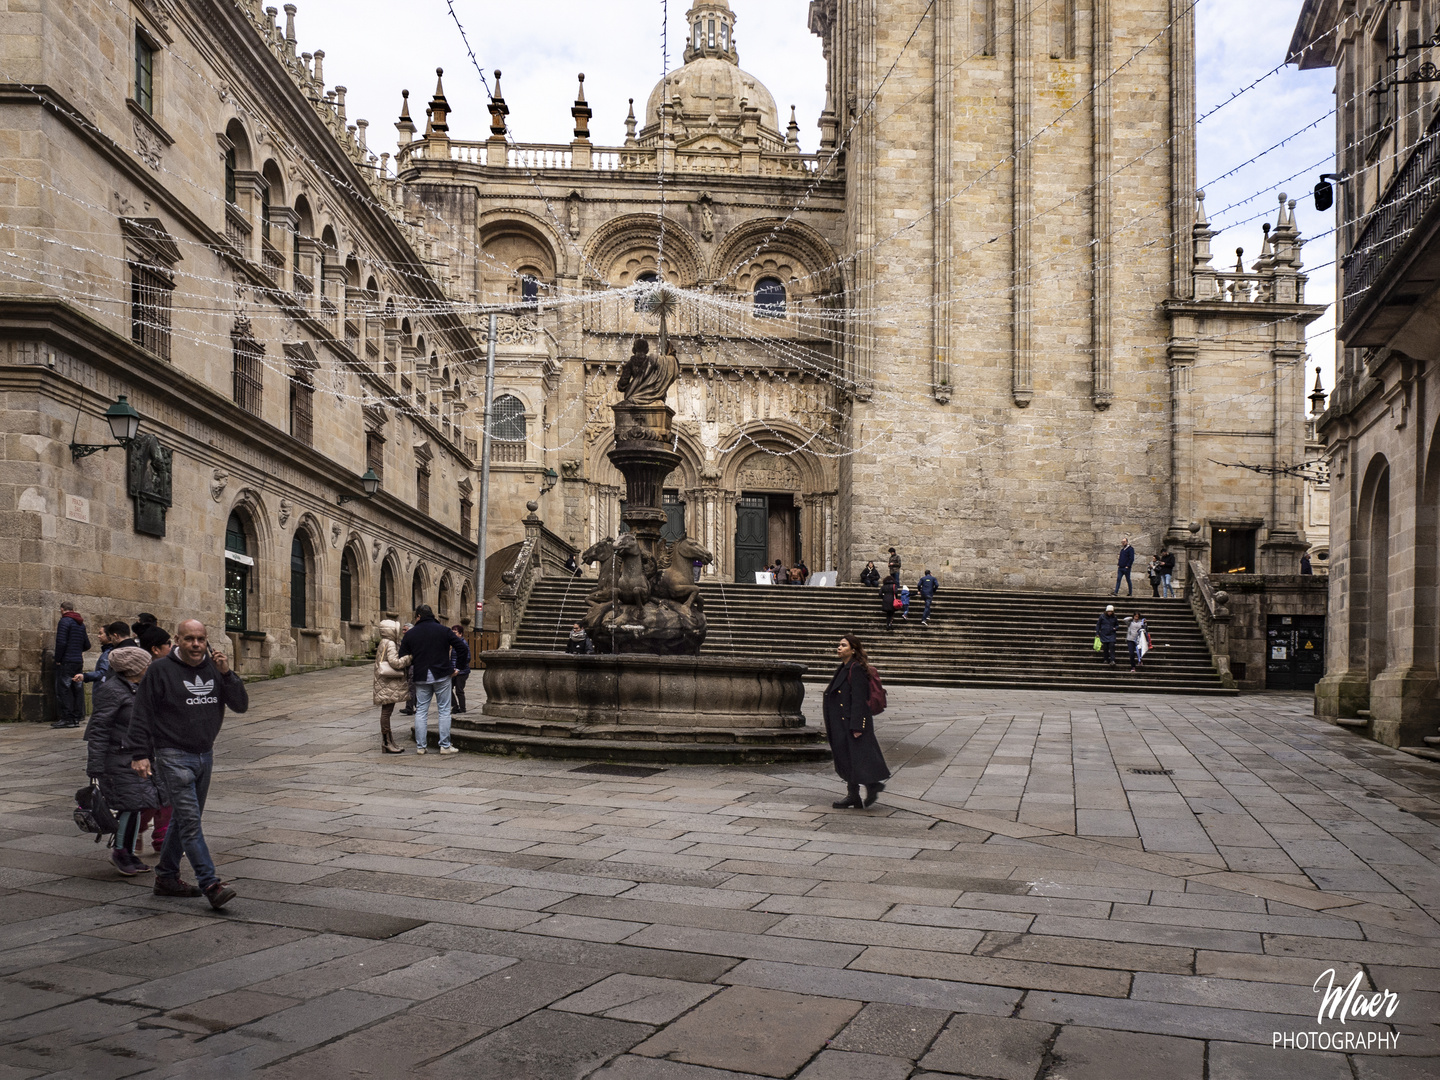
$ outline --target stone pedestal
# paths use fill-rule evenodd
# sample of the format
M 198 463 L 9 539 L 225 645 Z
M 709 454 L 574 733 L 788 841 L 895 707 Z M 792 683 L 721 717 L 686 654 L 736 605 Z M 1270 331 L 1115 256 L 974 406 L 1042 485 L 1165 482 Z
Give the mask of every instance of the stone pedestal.
M 1316 686 L 1314 716 L 1333 722 L 1342 717 L 1352 718 L 1357 716 L 1359 712 L 1370 708 L 1370 685 L 1366 672 L 1348 670 L 1324 676 Z
M 506 650 L 483 653 L 485 700 L 482 719 L 456 718 L 453 731 L 454 741 L 468 749 L 539 756 L 687 763 L 750 763 L 829 760 L 830 754 L 822 726 L 808 726 L 802 712 L 804 664 L 631 654 L 608 656 Z
M 662 402 L 648 405 L 613 405 L 616 445 L 607 455 L 626 481 L 626 501 L 621 520 L 636 537 L 646 555 L 654 559 L 666 517 L 662 504 L 664 480 L 680 463 L 681 457 L 672 447 L 672 425 L 674 411 Z

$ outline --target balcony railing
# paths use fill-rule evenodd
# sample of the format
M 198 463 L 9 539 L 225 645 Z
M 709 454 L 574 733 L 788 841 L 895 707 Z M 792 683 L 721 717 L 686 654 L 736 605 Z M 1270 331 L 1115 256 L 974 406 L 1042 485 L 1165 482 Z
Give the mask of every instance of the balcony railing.
M 573 147 L 568 144 L 525 144 L 506 147 L 506 167 L 532 171 L 574 169 Z M 590 171 L 615 172 L 652 172 L 657 170 L 658 152 L 656 147 L 593 147 L 590 156 Z M 742 172 L 741 154 L 728 151 L 681 151 L 674 152 L 671 169 L 677 173 L 738 174 Z M 760 153 L 758 173 L 765 176 L 815 176 L 832 155 L 767 152 Z M 451 160 L 478 165 L 486 165 L 488 152 L 487 143 L 480 141 L 449 141 L 448 152 Z M 423 140 L 401 148 L 398 165 L 403 168 L 407 162 L 423 160 L 430 156 L 430 148 Z
M 1343 262 L 1344 307 L 1347 312 L 1356 310 L 1364 300 L 1364 295 L 1377 281 L 1389 262 L 1440 196 L 1440 112 L 1371 212 L 1363 230 Z

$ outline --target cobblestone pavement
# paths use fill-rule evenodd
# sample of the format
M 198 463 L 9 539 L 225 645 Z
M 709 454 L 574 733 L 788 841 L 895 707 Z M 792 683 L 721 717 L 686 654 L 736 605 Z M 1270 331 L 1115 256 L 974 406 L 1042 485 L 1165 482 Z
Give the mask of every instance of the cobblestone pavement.
M 872 812 L 833 812 L 840 788 L 828 767 L 672 768 L 644 776 L 605 775 L 570 762 L 380 754 L 368 669 L 342 669 L 252 685 L 252 710 L 223 729 L 205 832 L 239 898 L 220 914 L 201 901 L 154 898 L 147 879 L 122 879 L 69 818 L 84 759 L 76 733 L 13 724 L 0 730 L 0 1077 L 249 1076 L 643 1080 L 1021 1078 L 1433 1078 L 1440 1074 L 1440 768 L 1311 720 L 1304 697 L 1259 695 L 1236 699 L 897 689 L 879 728 L 896 778 Z M 1315 980 L 1330 969 L 1336 985 L 1393 992 L 1394 1014 L 1319 1020 Z M 1278 1033 L 1312 1045 L 1348 1038 L 1352 1053 L 1271 1047 Z

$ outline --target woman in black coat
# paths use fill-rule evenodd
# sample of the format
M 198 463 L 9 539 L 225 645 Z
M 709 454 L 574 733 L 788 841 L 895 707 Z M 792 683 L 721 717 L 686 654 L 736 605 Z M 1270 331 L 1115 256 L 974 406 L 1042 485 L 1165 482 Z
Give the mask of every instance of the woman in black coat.
M 141 812 L 159 807 L 163 802 L 151 777 L 142 776 L 131 768 L 132 749 L 127 742 L 137 685 L 151 659 L 147 650 L 127 647 L 114 649 L 110 654 L 110 677 L 96 685 L 93 695 L 93 713 L 85 734 L 88 746 L 86 775 L 99 782 L 100 792 L 107 805 L 116 815 L 118 827 L 110 854 L 111 862 L 119 872 L 127 876 L 150 872 L 151 868 L 133 853 L 139 834 Z
M 898 595 L 899 584 L 894 578 L 887 576 L 881 585 L 880 592 L 882 607 L 882 613 L 886 620 L 885 630 L 890 631 L 893 627 L 893 619 L 897 610 L 895 602 Z
M 835 650 L 841 662 L 824 694 L 823 714 L 836 772 L 847 784 L 847 798 L 832 804 L 837 809 L 870 807 L 876 800 L 890 774 L 876 738 L 873 719 L 868 706 L 871 667 L 860 640 L 853 635 L 845 634 Z M 868 789 L 862 803 L 859 793 L 861 783 Z

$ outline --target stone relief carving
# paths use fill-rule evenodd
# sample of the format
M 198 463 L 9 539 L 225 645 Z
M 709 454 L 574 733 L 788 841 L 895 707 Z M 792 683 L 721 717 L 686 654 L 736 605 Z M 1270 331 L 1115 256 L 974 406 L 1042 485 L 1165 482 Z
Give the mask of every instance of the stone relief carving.
M 228 474 L 216 467 L 212 473 L 212 477 L 210 487 L 211 499 L 217 502 L 221 499 L 228 483 Z
M 292 508 L 290 502 L 283 498 L 279 501 L 277 514 L 279 526 L 283 529 L 286 525 L 291 516 Z
M 332 548 L 338 548 L 342 531 L 340 524 L 333 522 L 331 532 L 331 538 Z
M 578 191 L 573 191 L 567 199 L 567 223 L 569 232 L 572 238 L 578 238 L 580 231 L 580 207 L 581 197 Z
M 159 171 L 162 163 L 161 158 L 164 147 L 162 141 L 150 131 L 148 127 L 137 117 L 133 122 L 133 129 L 136 141 L 136 151 L 141 160 L 153 170 Z
M 378 539 L 373 541 L 372 542 L 372 562 L 376 562 L 379 560 L 381 549 L 381 543 Z
M 741 489 L 770 489 L 789 490 L 800 486 L 798 471 L 793 464 L 783 458 L 764 457 L 758 460 L 752 459 L 740 471 L 737 478 L 737 486 Z
M 143 432 L 127 447 L 127 469 L 128 491 L 135 502 L 135 532 L 160 537 L 166 536 L 166 512 L 172 504 L 173 480 L 173 451 L 161 445 L 155 435 Z
M 561 462 L 560 469 L 562 476 L 567 479 L 577 479 L 581 477 L 583 468 L 583 462 L 577 459 L 565 460 Z
M 535 344 L 539 332 L 538 321 L 534 315 L 514 315 L 500 314 L 497 320 L 497 345 L 515 344 L 530 345 Z M 482 325 L 479 335 L 481 342 L 488 341 L 488 325 Z

